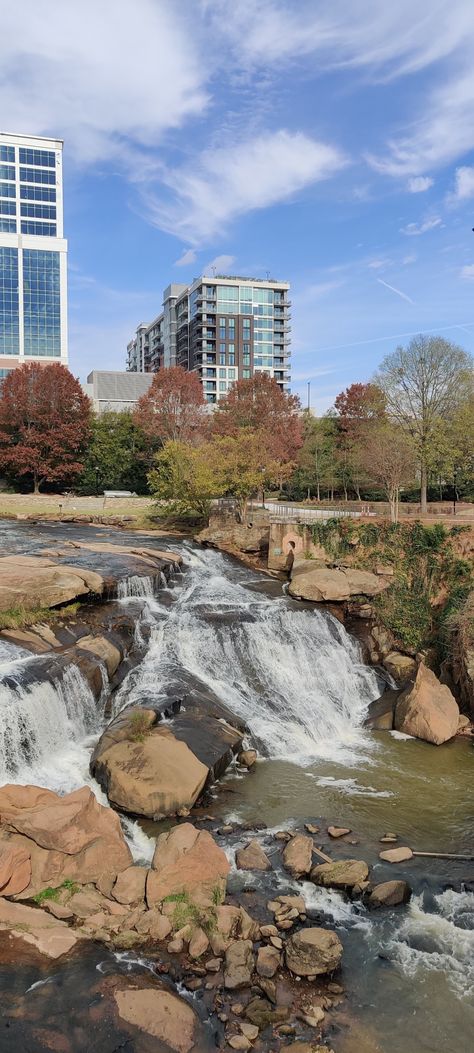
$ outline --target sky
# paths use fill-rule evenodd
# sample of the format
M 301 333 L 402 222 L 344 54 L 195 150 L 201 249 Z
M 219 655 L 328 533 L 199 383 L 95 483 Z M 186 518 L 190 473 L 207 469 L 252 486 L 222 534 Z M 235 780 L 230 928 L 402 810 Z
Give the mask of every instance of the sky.
M 348 384 L 369 379 L 385 355 L 420 332 L 436 333 L 474 353 L 474 2 L 463 0 L 249 0 L 42 0 L 3 5 L 0 44 L 0 123 L 2 130 L 64 138 L 65 231 L 69 244 L 69 309 L 70 369 L 83 380 L 91 369 L 125 369 L 126 347 L 139 322 L 152 320 L 161 310 L 162 291 L 171 281 L 187 283 L 206 271 L 290 280 L 292 307 L 292 387 L 306 404 L 308 379 L 312 408 L 323 413 Z

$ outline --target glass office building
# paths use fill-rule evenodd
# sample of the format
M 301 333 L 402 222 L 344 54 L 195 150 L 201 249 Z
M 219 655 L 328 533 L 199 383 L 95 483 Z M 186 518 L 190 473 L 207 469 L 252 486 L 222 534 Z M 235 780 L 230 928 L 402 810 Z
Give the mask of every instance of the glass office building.
M 201 276 L 189 286 L 177 285 L 169 286 L 164 295 L 164 312 L 148 327 L 142 323 L 134 339 L 129 343 L 127 365 L 128 370 L 154 371 L 161 366 L 177 364 L 197 372 L 201 380 L 206 400 L 213 403 L 223 397 L 236 380 L 249 378 L 257 371 L 265 372 L 274 378 L 283 391 L 290 390 L 290 307 L 288 283 L 237 276 Z M 159 354 L 152 354 L 153 333 L 160 333 Z
M 29 361 L 60 361 L 67 366 L 67 243 L 63 236 L 62 141 L 0 132 L 0 382 L 16 365 Z

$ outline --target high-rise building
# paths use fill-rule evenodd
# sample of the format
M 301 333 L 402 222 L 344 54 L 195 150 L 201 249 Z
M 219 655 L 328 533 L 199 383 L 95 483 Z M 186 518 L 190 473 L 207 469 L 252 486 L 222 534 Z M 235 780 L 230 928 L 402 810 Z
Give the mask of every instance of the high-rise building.
M 62 140 L 0 132 L 0 381 L 14 366 L 33 361 L 67 363 L 67 242 L 63 239 Z
M 142 323 L 127 348 L 127 371 L 153 372 L 164 366 L 178 365 L 197 372 L 201 380 L 205 397 L 211 403 L 223 397 L 236 380 L 248 378 L 260 369 L 272 376 L 283 390 L 288 390 L 290 381 L 290 308 L 288 283 L 237 276 L 200 276 L 190 286 L 172 284 L 164 291 L 164 311 L 149 325 Z

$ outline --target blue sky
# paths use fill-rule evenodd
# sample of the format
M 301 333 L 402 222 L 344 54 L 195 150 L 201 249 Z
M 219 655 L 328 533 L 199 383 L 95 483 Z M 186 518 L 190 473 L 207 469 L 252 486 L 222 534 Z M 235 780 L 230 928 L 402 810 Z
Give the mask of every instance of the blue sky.
M 3 9 L 0 45 L 0 111 L 3 130 L 61 136 L 65 141 L 65 227 L 70 249 L 70 366 L 83 379 L 91 368 L 124 368 L 126 344 L 140 320 L 151 320 L 160 310 L 162 289 L 171 281 L 187 282 L 213 264 L 219 272 L 283 278 L 292 282 L 293 389 L 306 398 L 306 382 L 311 379 L 312 406 L 321 412 L 349 382 L 368 379 L 385 354 L 417 332 L 437 332 L 474 353 L 474 5 L 472 0 L 296 0 L 161 0 L 24 0 Z

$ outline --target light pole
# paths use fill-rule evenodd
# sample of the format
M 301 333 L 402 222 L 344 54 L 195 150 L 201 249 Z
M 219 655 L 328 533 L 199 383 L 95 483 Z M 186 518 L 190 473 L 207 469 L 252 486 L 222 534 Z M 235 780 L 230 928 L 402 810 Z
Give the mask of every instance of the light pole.
M 95 470 L 96 484 L 96 496 L 100 495 L 99 494 L 99 479 L 100 469 L 97 465 L 94 470 Z
M 309 379 L 307 383 L 308 391 L 308 400 L 307 405 L 308 413 L 310 413 L 311 405 L 311 382 Z

